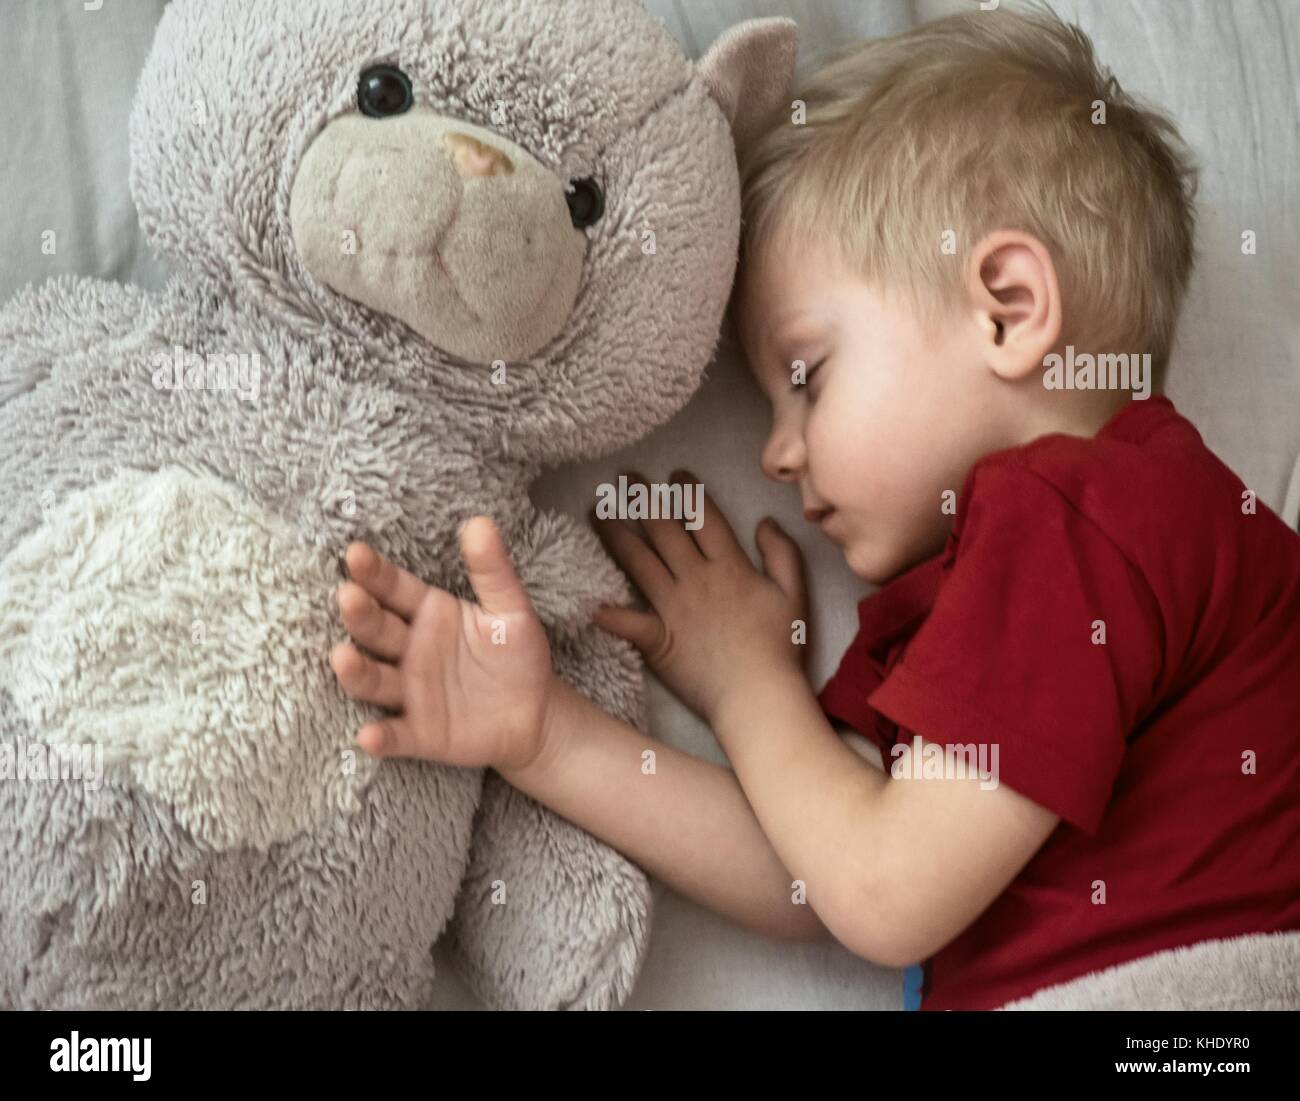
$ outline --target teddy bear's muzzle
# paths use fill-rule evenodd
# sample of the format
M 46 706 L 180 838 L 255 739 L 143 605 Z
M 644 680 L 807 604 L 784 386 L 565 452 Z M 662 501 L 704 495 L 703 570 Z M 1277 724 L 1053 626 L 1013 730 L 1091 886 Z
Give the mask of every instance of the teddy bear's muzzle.
M 419 108 L 384 120 L 348 114 L 329 124 L 306 150 L 295 177 L 290 200 L 290 226 L 303 263 L 314 279 L 353 301 L 403 321 L 433 345 L 460 358 L 482 363 L 516 360 L 534 354 L 561 331 L 576 300 L 586 248 L 586 234 L 575 228 L 562 181 L 521 147 L 491 131 Z

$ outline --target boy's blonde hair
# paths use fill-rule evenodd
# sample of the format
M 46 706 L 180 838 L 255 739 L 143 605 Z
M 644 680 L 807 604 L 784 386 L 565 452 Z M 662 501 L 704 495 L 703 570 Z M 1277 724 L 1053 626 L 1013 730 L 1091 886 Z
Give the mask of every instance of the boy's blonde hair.
M 1061 291 L 1066 338 L 1085 351 L 1150 352 L 1157 382 L 1161 381 L 1193 260 L 1196 172 L 1171 121 L 1137 104 L 1096 61 L 1087 35 L 1046 10 L 1023 14 L 993 10 L 951 16 L 887 38 L 854 42 L 800 82 L 792 97 L 807 106 L 802 122 L 784 109 L 740 155 L 743 202 L 742 256 L 756 257 L 757 243 L 820 240 L 837 247 L 844 262 L 870 284 L 905 293 L 927 323 L 956 307 L 966 256 L 987 232 L 1015 228 L 1037 237 L 1050 250 Z

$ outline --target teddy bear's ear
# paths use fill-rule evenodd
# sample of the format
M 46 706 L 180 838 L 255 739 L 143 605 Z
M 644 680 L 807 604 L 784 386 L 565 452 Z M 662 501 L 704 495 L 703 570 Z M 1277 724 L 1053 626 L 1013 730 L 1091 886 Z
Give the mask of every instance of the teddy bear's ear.
M 698 61 L 697 68 L 709 91 L 730 123 L 737 146 L 743 146 L 754 136 L 765 117 L 786 99 L 792 88 L 798 49 L 798 26 L 793 20 L 786 18 L 762 18 L 745 21 L 730 28 L 719 37 Z

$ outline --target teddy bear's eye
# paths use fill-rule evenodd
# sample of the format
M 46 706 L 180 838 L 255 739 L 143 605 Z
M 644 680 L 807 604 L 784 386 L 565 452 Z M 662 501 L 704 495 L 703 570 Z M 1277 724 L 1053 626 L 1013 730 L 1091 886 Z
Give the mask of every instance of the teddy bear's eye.
M 403 114 L 413 106 L 414 98 L 411 80 L 400 68 L 388 65 L 370 67 L 361 74 L 358 90 L 358 106 L 364 115 L 375 118 L 381 118 Z
M 604 195 L 599 185 L 592 178 L 584 178 L 573 182 L 571 192 L 566 193 L 566 198 L 571 214 L 573 225 L 577 228 L 581 229 L 591 225 L 598 221 L 604 213 Z

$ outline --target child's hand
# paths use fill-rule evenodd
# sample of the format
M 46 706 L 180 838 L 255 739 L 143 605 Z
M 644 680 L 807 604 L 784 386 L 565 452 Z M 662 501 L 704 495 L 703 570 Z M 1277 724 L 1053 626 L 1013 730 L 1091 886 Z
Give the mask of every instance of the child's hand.
M 793 671 L 802 678 L 805 647 L 794 642 L 795 620 L 807 621 L 807 604 L 801 556 L 797 545 L 775 526 L 760 525 L 757 538 L 766 573 L 758 572 L 713 500 L 705 496 L 702 525 L 692 532 L 678 519 L 640 520 L 650 537 L 649 545 L 621 521 L 591 518 L 605 545 L 652 605 L 650 613 L 612 606 L 599 609 L 591 621 L 637 646 L 656 675 L 697 714 L 713 725 L 720 701 L 760 680 Z M 694 477 L 679 471 L 672 480 L 695 483 Z
M 398 712 L 393 717 L 361 727 L 356 741 L 372 755 L 421 757 L 459 766 L 521 768 L 540 754 L 553 676 L 549 645 L 543 625 L 513 567 L 500 532 L 487 517 L 474 517 L 464 526 L 460 546 L 478 605 L 426 584 L 359 542 L 348 547 L 346 559 L 352 579 L 337 590 L 343 621 L 354 640 L 376 657 L 369 657 L 347 642 L 333 648 L 330 661 L 343 688 L 352 696 Z

